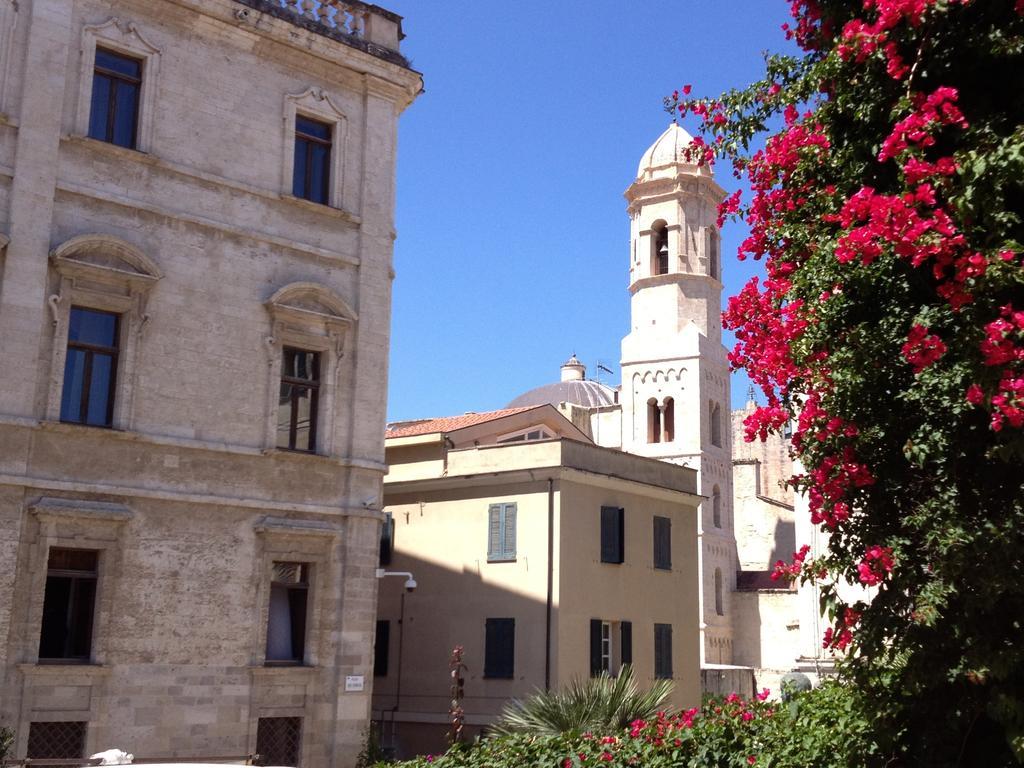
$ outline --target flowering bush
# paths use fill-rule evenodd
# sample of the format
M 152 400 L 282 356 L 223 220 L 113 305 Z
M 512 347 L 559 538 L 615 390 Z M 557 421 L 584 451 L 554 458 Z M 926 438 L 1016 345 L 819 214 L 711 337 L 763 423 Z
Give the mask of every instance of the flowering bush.
M 1024 78 L 1007 74 L 1024 71 L 1024 0 L 790 0 L 794 23 L 784 29 L 800 48 L 800 56 L 767 56 L 764 80 L 714 98 L 696 98 L 686 89 L 668 100 L 671 111 L 699 119 L 701 139 L 689 149 L 693 163 L 730 159 L 750 193 L 730 195 L 720 208 L 721 219 L 742 218 L 750 229 L 738 257 L 764 259 L 767 278 L 753 280 L 731 299 L 722 319 L 738 340 L 730 358 L 761 388 L 766 402 L 746 423 L 747 438 L 756 440 L 794 420 L 793 448 L 804 469 L 792 482 L 808 498 L 811 520 L 828 534 L 828 551 L 815 558 L 804 551 L 775 567 L 778 577 L 822 580 L 823 605 L 832 623 L 822 640 L 826 647 L 848 653 L 844 671 L 874 698 L 880 728 L 901 760 L 920 765 L 1002 765 L 1024 757 L 1024 265 Z M 846 604 L 835 588 L 841 580 L 871 587 L 873 598 Z
M 469 748 L 454 748 L 444 755 L 423 757 L 400 765 L 406 768 L 518 768 L 530 767 L 566 768 L 642 766 L 648 768 L 748 768 L 754 766 L 781 768 L 861 768 L 877 758 L 877 748 L 870 736 L 870 725 L 852 691 L 832 681 L 819 688 L 795 695 L 787 704 L 767 700 L 767 690 L 749 700 L 733 694 L 723 698 L 708 698 L 701 707 L 671 714 L 663 712 L 648 720 L 637 720 L 625 729 L 610 733 L 568 733 L 560 735 L 505 734 L 488 738 Z

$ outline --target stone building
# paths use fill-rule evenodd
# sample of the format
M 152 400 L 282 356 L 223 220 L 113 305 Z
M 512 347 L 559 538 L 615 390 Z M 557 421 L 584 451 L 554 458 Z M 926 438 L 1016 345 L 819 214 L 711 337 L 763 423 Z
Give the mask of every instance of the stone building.
M 390 523 L 382 552 L 382 566 L 404 579 L 411 573 L 419 587 L 406 594 L 399 579 L 383 579 L 378 610 L 373 705 L 374 719 L 382 724 L 383 743 L 403 755 L 443 750 L 451 695 L 447 658 L 456 644 L 465 647 L 465 713 L 469 735 L 494 721 L 508 700 L 605 672 L 614 674 L 628 662 L 642 688 L 662 678 L 675 680 L 671 703 L 677 709 L 698 705 L 701 695 L 698 611 L 697 474 L 695 470 L 595 445 L 552 405 L 542 405 L 389 425 L 386 442 L 389 473 L 385 481 L 385 501 Z
M 259 752 L 271 763 L 309 766 L 352 765 L 368 718 L 384 451 L 385 374 L 388 354 L 397 119 L 421 90 L 421 79 L 400 53 L 401 18 L 363 2 L 267 0 L 0 0 L 0 556 L 0 724 L 16 730 L 14 757 L 77 757 L 114 746 L 145 756 L 240 755 Z

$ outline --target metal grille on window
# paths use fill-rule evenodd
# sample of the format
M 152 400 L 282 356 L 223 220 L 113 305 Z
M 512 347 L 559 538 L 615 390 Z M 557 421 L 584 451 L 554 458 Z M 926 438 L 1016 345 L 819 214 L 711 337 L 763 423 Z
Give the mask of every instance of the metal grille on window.
M 269 717 L 258 719 L 256 751 L 259 757 L 256 765 L 269 766 L 298 766 L 302 717 Z
M 33 759 L 54 759 L 69 758 L 80 759 L 84 757 L 85 748 L 86 722 L 34 722 L 30 724 L 26 757 Z

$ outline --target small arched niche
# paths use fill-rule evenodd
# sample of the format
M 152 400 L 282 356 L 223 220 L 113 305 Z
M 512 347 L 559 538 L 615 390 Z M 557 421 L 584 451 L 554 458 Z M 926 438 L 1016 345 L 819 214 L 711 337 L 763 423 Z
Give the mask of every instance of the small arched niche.
M 669 271 L 669 255 L 667 223 L 663 220 L 657 220 L 652 224 L 651 231 L 651 275 L 667 275 Z

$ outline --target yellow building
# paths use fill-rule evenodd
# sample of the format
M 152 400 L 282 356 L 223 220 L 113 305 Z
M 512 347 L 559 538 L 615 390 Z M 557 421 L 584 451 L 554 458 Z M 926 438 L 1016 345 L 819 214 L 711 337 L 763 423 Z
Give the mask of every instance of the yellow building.
M 465 708 L 469 733 L 493 721 L 508 700 L 606 670 L 613 673 L 630 661 L 642 686 L 664 677 L 675 680 L 673 706 L 694 706 L 700 697 L 700 649 L 696 471 L 685 467 L 597 446 L 550 404 L 390 425 L 385 442 L 390 472 L 385 481 L 385 509 L 390 518 L 382 548 L 382 567 L 400 578 L 380 581 L 373 701 L 374 718 L 383 722 L 384 741 L 401 755 L 442 749 L 450 702 L 449 656 L 454 645 L 465 648 Z M 412 577 L 418 586 L 411 593 L 402 585 Z

